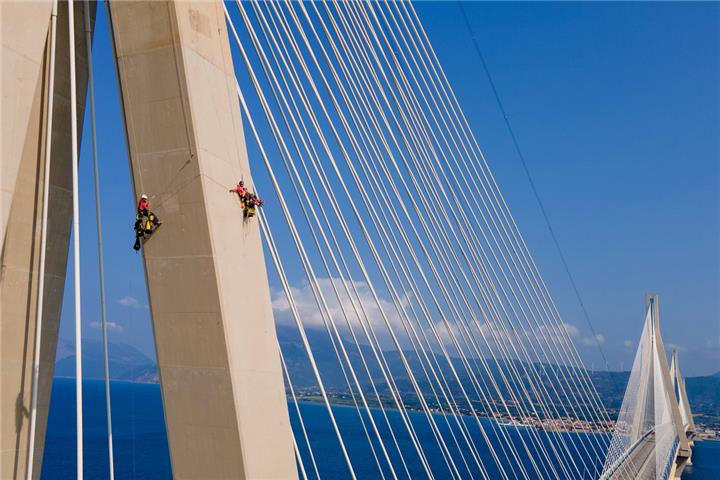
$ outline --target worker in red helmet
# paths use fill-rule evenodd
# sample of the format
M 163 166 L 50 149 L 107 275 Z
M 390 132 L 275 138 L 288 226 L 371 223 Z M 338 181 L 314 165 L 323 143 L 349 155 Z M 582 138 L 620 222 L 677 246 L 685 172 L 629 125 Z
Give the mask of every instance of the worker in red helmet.
M 256 208 L 262 206 L 264 202 L 254 193 L 250 192 L 245 186 L 243 180 L 240 180 L 235 188 L 228 190 L 232 193 L 235 193 L 239 196 L 244 219 L 251 218 L 256 214 Z
M 246 191 L 243 180 L 240 180 L 235 188 L 230 189 L 230 193 L 231 192 L 237 193 L 242 199 L 245 195 Z
M 138 202 L 136 217 L 136 221 L 134 227 L 136 238 L 133 248 L 137 251 L 141 248 L 142 240 L 152 235 L 157 228 L 161 223 L 156 215 L 149 208 L 148 196 L 146 194 L 142 194 Z
M 240 199 L 242 209 L 245 210 L 246 206 L 245 205 L 245 199 L 247 192 L 247 190 L 244 185 L 244 181 L 240 180 L 235 188 L 228 190 L 232 193 L 237 193 Z
M 138 203 L 138 212 L 144 211 L 148 211 L 149 209 L 148 197 L 146 194 L 142 194 L 140 199 Z

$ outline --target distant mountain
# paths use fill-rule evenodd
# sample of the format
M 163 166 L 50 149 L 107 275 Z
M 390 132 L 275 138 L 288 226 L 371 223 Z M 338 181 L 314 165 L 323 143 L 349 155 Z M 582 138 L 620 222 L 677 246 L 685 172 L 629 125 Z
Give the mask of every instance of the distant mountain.
M 623 400 L 630 372 L 604 371 L 594 371 L 589 373 L 591 379 L 598 393 L 606 407 L 613 410 L 619 410 Z
M 707 416 L 711 416 L 720 420 L 720 371 L 715 374 L 710 376 L 698 377 L 690 377 L 686 378 L 686 389 L 691 408 L 694 413 L 700 413 Z
M 130 345 L 112 342 L 109 346 L 111 379 L 143 383 L 157 383 L 159 378 L 155 361 Z M 278 337 L 295 389 L 312 391 L 317 386 L 298 332 L 294 327 L 277 326 Z M 337 362 L 332 344 L 326 332 L 307 328 L 306 332 L 325 386 L 329 392 L 342 393 L 347 391 L 345 380 Z M 720 419 L 720 372 L 713 375 L 701 377 L 688 377 L 686 381 L 687 393 L 694 413 L 713 421 Z M 620 408 L 630 372 L 614 372 L 596 371 L 589 374 L 605 406 L 614 412 Z M 83 371 L 85 378 L 104 379 L 101 342 L 97 340 L 86 340 L 83 344 Z M 61 340 L 58 345 L 58 358 L 55 369 L 55 377 L 74 377 L 74 350 L 69 342 Z M 412 394 L 412 385 L 403 368 L 398 351 L 383 351 L 400 391 Z M 376 382 L 381 394 L 388 393 L 370 347 L 362 344 L 361 350 L 368 362 L 371 375 Z M 361 367 L 361 359 L 354 344 L 346 343 L 345 347 L 363 387 L 369 386 L 369 379 Z M 444 358 L 436 355 L 435 360 L 448 379 L 451 389 L 457 392 L 458 387 Z M 414 352 L 404 352 L 414 372 L 422 372 Z M 549 390 L 552 384 L 552 366 L 544 365 L 543 382 Z M 491 360 L 484 360 L 495 377 L 502 369 Z M 464 384 L 470 381 L 463 368 L 458 368 L 458 374 Z M 427 388 L 427 381 L 417 374 L 417 380 L 422 390 Z M 522 373 L 524 364 L 516 361 L 515 366 Z M 479 359 L 468 359 L 472 363 L 479 363 Z M 506 393 L 501 386 L 501 393 Z
M 108 346 L 109 358 L 109 369 L 111 379 L 116 380 L 131 381 L 141 383 L 157 383 L 159 378 L 155 361 L 135 348 L 127 344 L 110 342 Z M 96 339 L 85 339 L 83 343 L 83 377 L 89 379 L 104 379 L 104 369 L 102 345 L 101 341 Z M 75 377 L 75 362 L 74 347 L 72 343 L 66 340 L 59 340 L 58 345 L 58 352 L 55 367 L 55 377 Z
M 720 372 L 709 376 L 686 378 L 686 388 L 693 412 L 708 423 L 717 424 L 720 420 Z M 294 386 L 298 389 L 312 389 L 316 384 L 297 330 L 293 327 L 277 326 L 278 337 Z M 324 382 L 328 391 L 343 392 L 348 391 L 339 367 L 327 332 L 307 328 L 306 332 Z M 620 409 L 629 377 L 629 372 L 595 371 L 589 373 L 595 388 L 606 407 L 612 412 Z M 412 386 L 401 365 L 399 354 L 395 351 L 384 352 L 400 391 L 411 392 Z M 362 385 L 368 385 L 367 375 L 357 366 L 362 365 L 355 346 L 348 343 L 346 348 Z M 544 365 L 545 374 L 541 379 L 550 391 L 554 366 Z M 414 352 L 404 352 L 414 372 L 421 371 Z M 436 360 L 448 379 L 452 378 L 447 362 L 437 355 Z M 361 350 L 371 365 L 376 365 L 370 347 L 362 346 Z M 380 385 L 384 384 L 378 368 L 371 366 L 370 370 L 374 380 Z M 499 366 L 491 360 L 485 361 L 495 377 L 500 370 Z M 463 368 L 457 368 L 458 374 L 464 384 L 469 380 Z M 424 391 L 427 383 L 418 375 L 418 382 Z M 517 369 L 523 372 L 523 362 L 514 362 Z M 457 389 L 456 382 L 450 381 L 451 388 Z M 458 359 L 452 359 L 454 364 L 461 365 Z M 470 362 L 480 362 L 476 359 L 469 359 Z

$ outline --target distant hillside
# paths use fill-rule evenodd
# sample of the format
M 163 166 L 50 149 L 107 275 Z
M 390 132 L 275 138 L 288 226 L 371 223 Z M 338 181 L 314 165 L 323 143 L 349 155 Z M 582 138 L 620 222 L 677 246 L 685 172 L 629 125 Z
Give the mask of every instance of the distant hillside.
M 711 376 L 686 377 L 686 388 L 691 408 L 695 414 L 699 414 L 708 417 L 720 418 L 720 371 Z M 592 372 L 591 377 L 596 388 L 607 406 L 614 409 L 618 409 L 622 401 L 629 376 L 629 372 Z
M 629 372 L 601 371 L 590 372 L 590 376 L 595 387 L 602 399 L 606 407 L 617 411 L 621 406 L 627 384 L 629 377 Z
M 111 379 L 116 380 L 131 381 L 141 383 L 157 383 L 159 378 L 155 361 L 128 344 L 110 342 L 108 347 L 109 357 L 109 367 Z M 89 379 L 104 379 L 104 367 L 101 340 L 87 339 L 83 341 L 83 377 Z M 74 346 L 68 341 L 61 339 L 58 343 L 58 353 L 55 368 L 55 377 L 75 377 L 75 363 Z
M 694 413 L 708 423 L 718 424 L 720 420 L 720 372 L 710 376 L 686 378 L 686 386 L 689 400 Z M 298 334 L 295 328 L 278 326 L 278 336 L 294 384 L 298 389 L 311 388 L 316 384 Z M 318 330 L 307 330 L 308 338 L 314 353 L 319 352 L 315 358 L 328 390 L 338 392 L 346 391 L 345 383 L 335 357 L 328 335 Z M 595 387 L 604 404 L 612 411 L 617 411 L 621 406 L 630 372 L 616 372 L 596 371 L 589 373 Z M 401 391 L 411 392 L 411 385 L 401 366 L 399 355 L 394 351 L 385 353 Z M 361 365 L 356 347 L 347 344 L 348 353 L 354 365 Z M 405 352 L 414 372 L 417 362 L 414 352 Z M 448 379 L 452 377 L 444 359 L 436 357 Z M 546 387 L 550 386 L 553 367 L 545 366 L 550 375 L 542 377 Z M 371 367 L 372 376 L 379 384 L 383 384 L 379 370 Z M 363 347 L 363 354 L 368 358 L 372 358 L 372 353 L 369 347 Z M 498 371 L 498 367 L 494 362 L 487 360 L 489 367 L 494 373 Z M 465 373 L 459 368 L 460 379 L 464 382 L 469 381 Z M 362 383 L 367 383 L 366 376 L 357 371 Z M 422 389 L 424 381 L 418 377 Z M 516 366 L 521 369 L 521 363 L 517 361 Z
M 689 402 L 694 413 L 699 413 L 708 416 L 714 417 L 720 424 L 720 371 L 712 376 L 698 377 L 690 377 L 686 378 L 686 388 Z
M 121 343 L 109 343 L 111 379 L 144 383 L 157 383 L 159 378 L 154 360 L 129 345 Z M 296 328 L 278 326 L 278 338 L 295 387 L 300 390 L 313 390 L 316 384 Z M 711 423 L 717 423 L 720 418 L 720 372 L 711 376 L 686 378 L 686 383 L 688 395 L 693 411 Z M 340 370 L 329 338 L 324 331 L 308 329 L 307 334 L 326 387 L 330 392 L 339 393 L 346 392 L 345 381 Z M 596 372 L 589 373 L 596 388 L 606 407 L 615 411 L 620 408 L 629 376 L 628 372 Z M 84 377 L 96 379 L 104 378 L 101 341 L 97 340 L 86 340 L 83 345 Z M 74 377 L 74 351 L 68 341 L 60 341 L 58 347 L 58 360 L 56 364 L 55 377 Z M 408 393 L 412 392 L 412 386 L 403 369 L 399 354 L 394 351 L 385 351 L 385 355 L 400 390 Z M 371 373 L 382 393 L 387 393 L 381 374 L 374 361 L 371 349 L 363 345 L 362 352 L 369 361 Z M 345 344 L 351 360 L 355 366 L 361 365 L 359 355 L 354 345 Z M 421 371 L 414 353 L 405 352 L 413 371 Z M 438 356 L 437 361 L 449 380 L 452 376 L 445 359 Z M 553 367 L 545 366 L 547 374 L 542 381 L 550 388 Z M 369 385 L 368 377 L 358 367 L 357 372 L 362 385 Z M 487 364 L 494 374 L 499 371 L 499 366 L 487 359 Z M 460 368 L 459 375 L 463 383 L 470 381 Z M 417 376 L 421 388 L 426 389 L 425 380 Z M 517 369 L 522 370 L 523 363 L 516 362 Z M 450 381 L 451 388 L 457 389 L 456 382 Z

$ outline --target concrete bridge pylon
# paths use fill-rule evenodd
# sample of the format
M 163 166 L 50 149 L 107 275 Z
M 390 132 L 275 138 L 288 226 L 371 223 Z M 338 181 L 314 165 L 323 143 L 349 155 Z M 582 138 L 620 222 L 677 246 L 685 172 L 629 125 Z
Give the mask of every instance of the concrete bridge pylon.
M 602 473 L 601 479 L 628 480 L 639 478 L 680 478 L 683 469 L 690 461 L 691 447 L 682 418 L 673 376 L 676 371 L 669 367 L 660 328 L 658 295 L 647 294 L 645 304 L 645 321 L 639 344 Z
M 683 425 L 688 436 L 690 436 L 695 433 L 695 425 L 688 399 L 685 384 L 685 380 L 680 371 L 678 356 L 677 350 L 673 350 L 670 368 L 673 385 L 676 392 L 679 404 L 680 412 Z
M 227 190 L 241 178 L 252 181 L 235 87 L 235 76 L 221 1 L 110 1 L 108 9 L 135 196 L 145 193 L 164 224 L 142 248 L 174 478 L 298 478 L 260 234 L 256 221 L 244 222 L 240 204 Z M 3 225 L 0 337 L 2 389 L 0 478 L 25 478 L 28 421 L 38 269 L 39 228 L 42 202 L 44 117 L 46 99 L 47 40 L 51 1 L 1 3 L 2 13 L 2 203 Z M 67 52 L 67 3 L 59 4 L 50 204 L 40 387 L 34 477 L 39 477 L 48 409 L 72 216 Z M 84 2 L 75 1 L 78 96 L 78 112 L 84 112 L 87 71 L 82 8 Z
M 68 2 L 59 2 L 57 15 L 56 62 L 53 91 L 49 92 L 49 32 L 52 4 L 49 0 L 28 2 L 0 2 L 2 81 L 1 107 L 2 113 L 2 142 L 0 164 L 2 235 L 0 293 L 0 479 L 25 479 L 29 448 L 29 415 L 32 385 L 36 314 L 38 306 L 42 209 L 44 191 L 48 103 L 51 94 L 54 102 L 49 180 L 47 242 L 38 390 L 36 438 L 44 439 L 49 406 L 71 226 L 72 201 L 70 121 Z M 78 131 L 81 132 L 87 87 L 87 56 L 84 34 L 75 37 L 78 112 Z M 33 460 L 33 478 L 39 478 L 42 463 L 44 442 L 40 440 L 35 445 Z M 77 32 L 84 32 L 84 2 L 75 2 L 74 27 Z M 96 4 L 91 2 L 91 29 L 94 25 Z

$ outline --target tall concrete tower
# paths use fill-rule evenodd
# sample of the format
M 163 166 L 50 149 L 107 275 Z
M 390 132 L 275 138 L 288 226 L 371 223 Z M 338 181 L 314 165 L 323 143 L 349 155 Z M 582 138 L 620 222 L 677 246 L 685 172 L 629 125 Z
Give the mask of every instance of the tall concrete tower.
M 228 190 L 239 178 L 251 179 L 235 87 L 235 78 L 221 0 L 205 1 L 112 1 L 108 4 L 135 194 L 146 193 L 164 226 L 145 244 L 143 253 L 174 478 L 298 478 L 258 223 L 243 221 L 240 206 Z M 2 374 L 2 478 L 24 478 L 27 447 L 27 411 L 30 395 L 34 315 L 37 298 L 37 263 L 42 180 L 43 109 L 46 101 L 46 44 L 51 2 L 2 4 L 3 93 L 2 200 L 3 223 L 1 344 Z M 41 462 L 68 245 L 71 210 L 67 74 L 67 13 L 59 10 L 58 48 L 53 139 L 53 162 L 44 327 L 43 331 L 39 423 L 37 464 Z M 85 99 L 86 72 L 84 38 L 77 36 L 79 99 Z M 82 2 L 76 2 L 76 32 L 82 32 Z
M 55 126 L 51 141 L 51 159 L 47 237 L 47 259 L 45 271 L 43 322 L 38 396 L 37 437 L 33 471 L 37 479 L 40 473 L 64 284 L 72 213 L 68 15 L 67 2 L 60 3 L 58 8 L 54 91 L 49 93 L 49 29 L 52 7 L 50 0 L 30 2 L 0 2 L 0 23 L 2 42 L 2 146 L 0 164 L 2 235 L 0 297 L 0 479 L 25 478 L 28 458 L 29 415 L 33 369 L 36 311 L 38 303 L 40 244 L 45 163 L 45 144 L 49 96 L 54 96 L 53 122 Z M 80 33 L 75 39 L 78 112 L 83 113 L 87 83 L 87 53 L 85 49 L 83 2 L 75 2 L 75 31 Z M 95 3 L 91 7 L 91 18 L 95 18 Z M 79 127 L 83 122 L 81 114 L 78 119 Z

